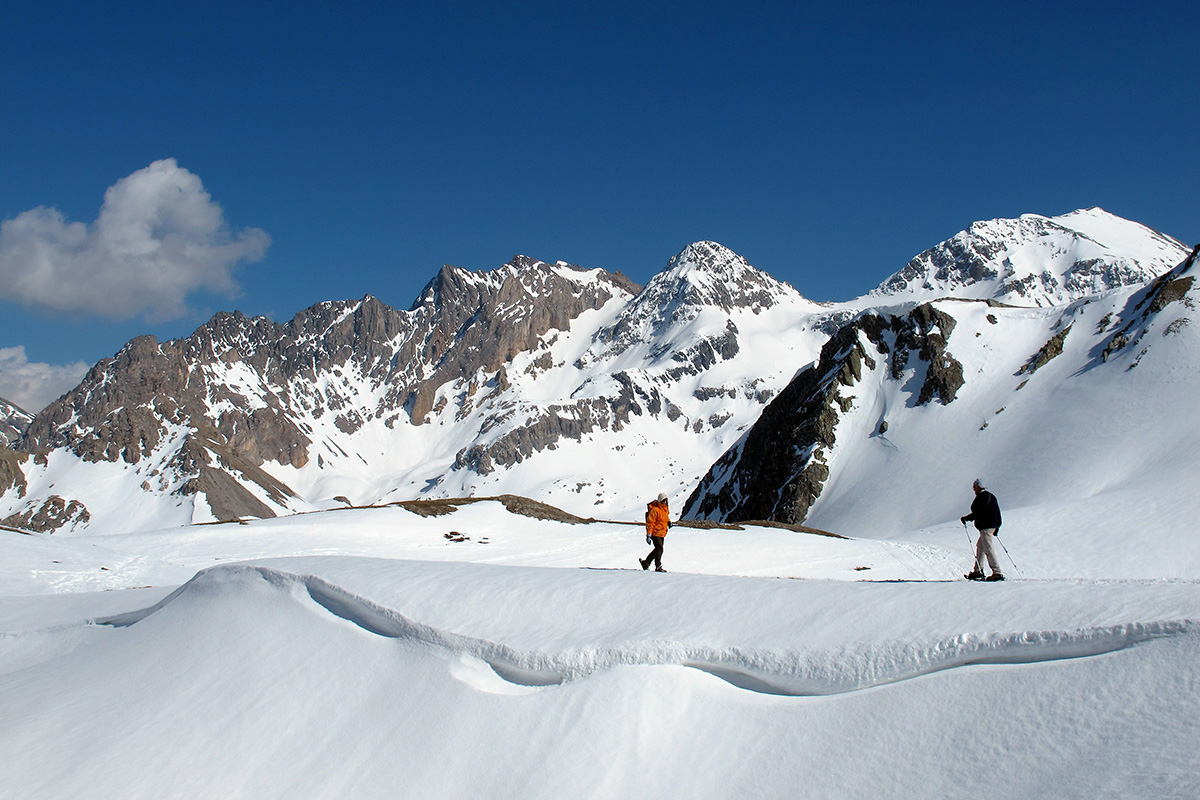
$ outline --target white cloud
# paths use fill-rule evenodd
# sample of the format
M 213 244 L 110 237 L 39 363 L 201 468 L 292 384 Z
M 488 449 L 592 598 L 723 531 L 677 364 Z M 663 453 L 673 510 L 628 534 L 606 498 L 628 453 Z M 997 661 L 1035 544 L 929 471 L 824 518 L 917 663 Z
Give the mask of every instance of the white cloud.
M 120 180 L 106 191 L 99 217 L 91 225 L 68 221 L 58 209 L 38 207 L 0 224 L 0 298 L 57 311 L 94 314 L 119 320 L 143 314 L 156 320 L 185 316 L 188 295 L 200 289 L 232 296 L 238 288 L 231 272 L 238 262 L 261 260 L 271 240 L 261 229 L 248 228 L 234 235 L 224 220 L 223 211 L 206 192 L 198 176 L 178 166 L 174 159 L 161 160 Z
M 89 365 L 82 361 L 65 365 L 54 365 L 28 361 L 24 346 L 0 348 L 0 397 L 31 413 L 37 413 L 50 403 L 77 385 L 89 369 Z

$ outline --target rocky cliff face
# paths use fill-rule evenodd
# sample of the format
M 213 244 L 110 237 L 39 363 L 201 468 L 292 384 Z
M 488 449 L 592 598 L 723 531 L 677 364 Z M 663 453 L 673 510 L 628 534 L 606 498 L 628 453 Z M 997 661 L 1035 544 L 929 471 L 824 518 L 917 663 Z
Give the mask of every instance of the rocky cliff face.
M 112 358 L 99 362 L 76 388 L 31 420 L 13 441 L 18 450 L 40 457 L 65 450 L 86 463 L 119 463 L 142 466 L 153 478 L 146 487 L 180 497 L 202 496 L 218 519 L 270 515 L 291 509 L 296 492 L 261 468 L 266 463 L 302 470 L 313 456 L 313 427 L 325 420 L 349 436 L 371 420 L 385 420 L 389 427 L 425 424 L 439 390 L 448 383 L 482 374 L 503 375 L 504 364 L 552 330 L 566 328 L 582 312 L 599 308 L 616 296 L 627 297 L 639 288 L 623 276 L 518 257 L 497 271 L 482 274 L 445 266 L 409 311 L 398 311 L 371 297 L 355 302 L 327 302 L 305 310 L 286 324 L 222 312 L 187 338 L 160 343 L 152 337 L 136 338 Z
M 0 443 L 0 495 L 4 495 L 11 490 L 18 500 L 25 497 L 27 486 L 27 482 L 21 465 L 28 459 L 27 454 L 18 453 Z
M 28 413 L 14 404 L 0 398 L 0 445 L 13 445 L 18 441 L 33 419 L 33 415 Z
M 494 375 L 517 354 L 535 349 L 548 331 L 569 329 L 571 322 L 585 311 L 598 309 L 618 295 L 633 295 L 641 288 L 618 272 L 588 271 L 562 264 L 551 266 L 520 255 L 499 271 L 482 275 L 446 266 L 427 287 L 411 311 L 413 327 L 421 335 L 409 337 L 395 358 L 402 367 L 389 381 L 405 388 L 397 395 L 400 406 L 408 408 L 413 423 L 422 424 L 433 407 L 435 392 L 444 384 L 481 373 Z

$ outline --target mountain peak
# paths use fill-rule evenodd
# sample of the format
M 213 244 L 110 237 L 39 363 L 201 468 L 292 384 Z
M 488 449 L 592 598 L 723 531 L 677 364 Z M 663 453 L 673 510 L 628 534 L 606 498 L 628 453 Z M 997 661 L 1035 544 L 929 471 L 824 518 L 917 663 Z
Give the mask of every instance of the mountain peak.
M 757 314 L 776 305 L 785 297 L 801 298 L 794 288 L 753 267 L 745 258 L 717 242 L 702 240 L 688 245 L 669 261 L 665 269 L 653 278 L 639 300 L 651 301 L 660 308 L 675 305 L 698 307 L 714 306 L 726 312 L 746 308 Z
M 816 309 L 816 305 L 805 299 L 792 287 L 751 266 L 746 259 L 715 241 L 699 241 L 690 244 L 669 260 L 665 268 L 651 279 L 643 289 L 614 321 L 596 334 L 597 348 L 592 358 L 602 360 L 624 353 L 634 346 L 652 341 L 673 341 L 678 333 L 703 315 L 717 326 L 715 336 L 723 341 L 740 324 L 732 320 L 750 311 L 755 317 L 780 305 L 804 311 Z M 722 344 L 724 351 L 733 352 L 733 345 Z
M 997 219 L 973 222 L 967 229 L 912 259 L 906 267 L 880 284 L 870 295 L 922 301 L 948 296 L 1002 300 L 1019 305 L 1046 306 L 1066 304 L 1080 298 L 1151 280 L 1176 266 L 1188 253 L 1177 240 L 1093 206 L 1053 218 L 1030 213 L 1015 219 Z
M 742 257 L 730 249 L 716 242 L 704 240 L 689 244 L 671 259 L 664 271 L 674 277 L 680 277 L 701 273 L 724 279 L 738 279 L 748 273 L 758 272 Z

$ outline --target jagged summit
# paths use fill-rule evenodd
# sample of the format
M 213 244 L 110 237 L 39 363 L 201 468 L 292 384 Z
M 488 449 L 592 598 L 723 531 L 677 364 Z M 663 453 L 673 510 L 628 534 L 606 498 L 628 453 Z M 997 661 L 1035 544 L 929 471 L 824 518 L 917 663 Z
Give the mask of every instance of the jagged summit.
M 691 244 L 672 257 L 663 271 L 653 279 L 647 289 L 654 287 L 655 291 L 647 296 L 643 302 L 658 301 L 664 296 L 678 296 L 679 302 L 692 306 L 713 306 L 728 312 L 737 309 L 747 309 L 757 313 L 772 307 L 786 297 L 799 298 L 799 294 L 790 286 L 751 266 L 746 259 L 721 244 L 710 241 L 700 241 Z
M 773 309 L 786 307 L 798 312 L 812 311 L 819 308 L 786 283 L 779 281 L 749 264 L 746 259 L 716 242 L 700 241 L 689 245 L 669 260 L 665 268 L 653 277 L 644 288 L 611 324 L 597 333 L 596 338 L 600 346 L 593 354 L 595 361 L 621 355 L 639 343 L 670 340 L 691 323 L 705 316 L 720 320 L 716 336 L 724 340 L 736 335 L 736 326 L 730 330 L 731 318 L 749 314 L 756 316 Z M 724 343 L 720 346 L 726 350 L 737 345 Z
M 1121 287 L 1152 280 L 1182 262 L 1188 250 L 1176 240 L 1096 207 L 1052 218 L 1029 213 L 1016 219 L 983 220 L 919 255 L 875 289 L 869 297 L 925 301 L 947 296 L 999 300 L 1017 305 L 1036 306 L 1058 305 Z

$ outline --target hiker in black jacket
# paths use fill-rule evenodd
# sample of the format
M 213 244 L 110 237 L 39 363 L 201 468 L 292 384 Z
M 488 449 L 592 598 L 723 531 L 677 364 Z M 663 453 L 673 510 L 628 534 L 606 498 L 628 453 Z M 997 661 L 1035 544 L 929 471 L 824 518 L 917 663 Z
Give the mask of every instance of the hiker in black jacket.
M 1001 525 L 1001 512 L 995 496 L 984 487 L 981 479 L 976 479 L 973 484 L 975 496 L 971 506 L 971 513 L 960 518 L 964 527 L 968 521 L 973 521 L 979 533 L 979 537 L 976 548 L 976 563 L 973 570 L 964 576 L 970 580 L 1003 581 L 1005 579 L 995 552 L 995 538 Z M 986 577 L 983 572 L 985 558 L 991 569 L 991 575 Z

